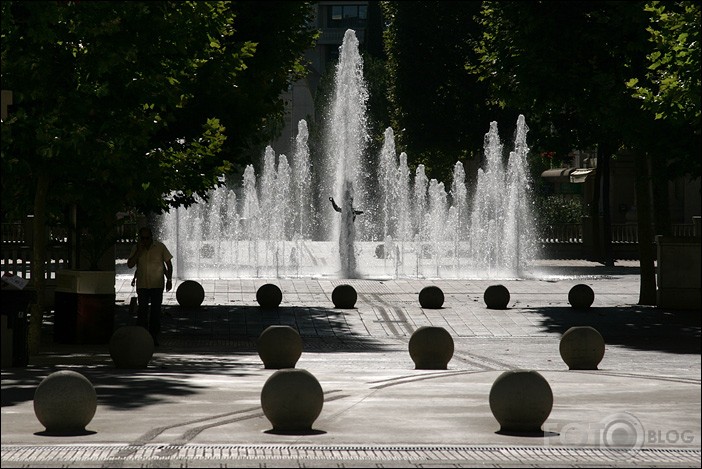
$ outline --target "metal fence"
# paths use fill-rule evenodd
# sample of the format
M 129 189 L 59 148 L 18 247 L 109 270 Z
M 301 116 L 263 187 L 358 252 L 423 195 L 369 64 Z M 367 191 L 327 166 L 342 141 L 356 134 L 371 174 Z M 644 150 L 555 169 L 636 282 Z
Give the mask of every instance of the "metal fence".
M 3 274 L 7 273 L 26 278 L 30 277 L 32 251 L 27 225 L 26 223 L 1 223 L 1 238 L 2 258 L 0 262 L 0 269 Z M 48 232 L 49 241 L 47 249 L 46 279 L 55 279 L 57 270 L 69 267 L 70 251 L 68 230 L 64 227 L 49 227 Z M 540 234 L 540 242 L 545 246 L 567 245 L 573 247 L 582 246 L 583 240 L 583 229 L 581 223 L 573 224 L 559 224 L 542 227 Z M 634 248 L 638 241 L 638 229 L 635 223 L 612 224 L 612 243 L 619 245 L 625 245 Z M 135 224 L 125 224 L 118 227 L 116 245 L 125 247 L 135 242 L 139 226 Z M 694 236 L 694 224 L 672 224 L 672 236 Z

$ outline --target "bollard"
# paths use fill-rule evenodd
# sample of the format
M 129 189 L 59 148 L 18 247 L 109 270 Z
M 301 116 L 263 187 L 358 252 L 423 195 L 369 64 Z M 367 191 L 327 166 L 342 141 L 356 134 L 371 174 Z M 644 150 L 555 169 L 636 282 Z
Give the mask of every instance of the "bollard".
M 52 373 L 41 382 L 35 391 L 33 404 L 36 417 L 45 428 L 47 433 L 59 435 L 70 435 L 84 433 L 86 427 L 95 415 L 97 406 L 97 396 L 93 385 L 86 377 L 79 373 L 68 370 L 63 370 Z
M 270 376 L 263 386 L 261 393 L 261 404 L 264 414 L 273 426 L 273 431 L 283 433 L 300 433 L 311 432 L 313 423 L 321 413 L 324 400 L 324 393 L 318 380 L 307 370 L 299 369 L 286 369 L 277 371 Z

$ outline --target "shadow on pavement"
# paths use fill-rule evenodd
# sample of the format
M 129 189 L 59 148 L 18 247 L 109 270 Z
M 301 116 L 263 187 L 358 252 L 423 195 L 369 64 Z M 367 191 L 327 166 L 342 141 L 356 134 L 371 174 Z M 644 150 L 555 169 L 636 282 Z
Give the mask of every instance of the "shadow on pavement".
M 701 350 L 700 344 L 701 330 L 700 311 L 668 311 L 653 307 L 634 305 L 615 307 L 592 307 L 586 310 L 577 310 L 570 307 L 551 307 L 527 308 L 526 310 L 543 315 L 542 326 L 547 332 L 565 333 L 572 326 L 590 326 L 598 330 L 607 344 L 618 344 L 635 349 L 660 351 L 683 354 L 700 354 Z

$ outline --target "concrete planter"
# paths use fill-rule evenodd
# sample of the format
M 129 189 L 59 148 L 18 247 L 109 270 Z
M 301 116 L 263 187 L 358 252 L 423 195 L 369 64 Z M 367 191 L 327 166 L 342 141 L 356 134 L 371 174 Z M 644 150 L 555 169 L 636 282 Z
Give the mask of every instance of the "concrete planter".
M 692 237 L 674 237 L 656 236 L 657 252 L 657 306 L 663 308 L 689 310 L 699 310 L 701 306 L 701 240 L 700 236 Z

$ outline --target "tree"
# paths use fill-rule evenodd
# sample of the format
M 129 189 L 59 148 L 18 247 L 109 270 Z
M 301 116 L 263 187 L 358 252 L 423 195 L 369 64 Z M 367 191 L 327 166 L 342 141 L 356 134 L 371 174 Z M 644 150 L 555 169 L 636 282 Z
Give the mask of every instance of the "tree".
M 647 134 L 645 141 L 666 141 L 670 122 L 654 122 L 641 107 L 639 100 L 633 98 L 627 83 L 631 77 L 644 76 L 646 68 L 647 38 L 646 26 L 648 19 L 643 2 L 614 2 L 578 1 L 574 2 L 486 2 L 483 12 L 484 38 L 481 44 L 481 63 L 475 69 L 493 85 L 494 96 L 502 101 L 522 106 L 537 123 L 536 133 L 544 141 L 561 141 L 572 147 L 598 146 L 598 175 L 603 178 L 603 202 L 605 245 L 604 263 L 612 263 L 611 252 L 606 249 L 609 242 L 608 164 L 611 156 L 620 150 L 628 150 L 644 155 L 656 148 L 642 148 L 641 134 Z M 655 272 L 645 266 L 653 265 L 651 226 L 645 225 L 651 201 L 636 197 L 639 219 L 641 274 L 640 304 L 655 304 Z M 637 177 L 645 177 L 643 171 L 637 171 Z M 667 160 L 663 152 L 659 161 Z M 661 172 L 667 177 L 664 164 Z M 636 191 L 640 195 L 647 191 Z
M 381 2 L 387 26 L 384 35 L 389 74 L 390 125 L 394 128 L 398 148 L 406 149 L 411 165 L 424 164 L 430 176 L 440 180 L 450 179 L 455 162 L 477 156 L 482 152 L 484 136 L 491 120 L 502 115 L 495 112 L 498 108 L 487 106 L 487 83 L 480 81 L 465 70 L 464 64 L 476 61 L 473 42 L 479 38 L 480 29 L 473 17 L 480 12 L 480 2 L 438 1 L 409 1 L 405 2 Z
M 278 96 L 302 71 L 302 54 L 315 37 L 303 20 L 311 11 L 307 2 L 276 2 L 257 13 L 252 2 L 89 2 L 67 1 L 17 2 L 2 2 L 2 87 L 13 91 L 14 107 L 9 118 L 2 123 L 2 215 L 34 214 L 34 246 L 31 275 L 37 294 L 37 303 L 32 306 L 29 343 L 32 354 L 38 349 L 44 307 L 46 220 L 64 214 L 71 205 L 78 206 L 84 225 L 89 225 L 89 239 L 104 241 L 117 224 L 116 213 L 132 209 L 147 213 L 190 204 L 220 182 L 219 175 L 231 171 L 235 163 L 243 164 L 253 145 L 265 139 L 276 126 L 276 109 L 283 109 Z M 261 21 L 264 16 L 276 30 L 247 31 L 247 21 Z M 269 57 L 263 52 L 275 49 Z

